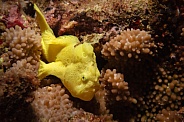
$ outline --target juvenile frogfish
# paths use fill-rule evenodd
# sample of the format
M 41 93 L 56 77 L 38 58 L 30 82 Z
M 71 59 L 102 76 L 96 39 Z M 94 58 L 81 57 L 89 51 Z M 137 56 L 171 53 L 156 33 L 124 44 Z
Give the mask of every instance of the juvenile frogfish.
M 44 78 L 49 75 L 53 75 L 57 77 L 61 80 L 63 84 L 68 90 L 74 98 L 75 97 L 79 98 L 82 100 L 87 101 L 91 100 L 94 96 L 95 92 L 99 89 L 99 81 L 98 79 L 100 75 L 100 73 L 97 67 L 96 58 L 95 54 L 94 54 L 92 45 L 88 43 L 80 43 L 80 42 L 76 36 L 68 35 L 67 35 L 56 37 L 55 36 L 52 30 L 49 26 L 44 17 L 44 16 L 37 6 L 38 5 L 34 4 L 34 8 L 36 12 L 36 19 L 41 31 L 42 39 L 41 43 L 42 45 L 44 58 L 46 59 L 48 63 L 43 62 L 45 61 L 40 60 L 40 64 L 38 72 L 38 77 L 40 80 Z

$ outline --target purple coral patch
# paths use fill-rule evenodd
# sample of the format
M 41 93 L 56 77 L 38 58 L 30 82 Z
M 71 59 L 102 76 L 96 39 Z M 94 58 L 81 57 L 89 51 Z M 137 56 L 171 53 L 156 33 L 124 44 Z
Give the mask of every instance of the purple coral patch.
M 9 9 L 9 14 L 8 15 L 4 15 L 3 19 L 5 22 L 7 28 L 10 28 L 15 26 L 16 25 L 20 26 L 21 28 L 25 28 L 24 23 L 25 22 L 21 16 L 22 15 L 20 11 L 18 6 L 12 6 L 10 10 Z

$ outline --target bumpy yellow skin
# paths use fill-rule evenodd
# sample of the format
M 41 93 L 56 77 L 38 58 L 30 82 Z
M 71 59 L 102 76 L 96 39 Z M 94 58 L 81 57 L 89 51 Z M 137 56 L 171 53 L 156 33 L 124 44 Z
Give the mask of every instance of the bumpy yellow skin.
M 92 99 L 95 93 L 99 87 L 99 83 L 98 79 L 100 75 L 100 73 L 97 67 L 96 61 L 96 57 L 93 51 L 93 47 L 90 44 L 86 43 L 80 44 L 80 43 L 77 37 L 73 36 L 61 36 L 56 38 L 52 30 L 47 23 L 43 15 L 37 6 L 34 3 L 34 8 L 36 11 L 36 19 L 40 27 L 42 36 L 42 41 L 43 55 L 45 58 L 49 63 L 44 63 L 46 62 L 40 61 L 40 66 L 38 72 L 38 77 L 41 79 L 49 75 L 53 75 L 61 79 L 62 82 L 67 89 L 68 89 L 72 96 L 79 98 L 85 101 L 88 101 Z

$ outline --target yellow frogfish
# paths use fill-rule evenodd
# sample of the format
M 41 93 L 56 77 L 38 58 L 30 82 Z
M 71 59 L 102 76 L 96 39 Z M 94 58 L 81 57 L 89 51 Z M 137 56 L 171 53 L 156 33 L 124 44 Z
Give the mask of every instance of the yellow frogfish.
M 95 92 L 99 89 L 99 80 L 100 73 L 97 67 L 95 54 L 94 54 L 92 45 L 88 43 L 80 43 L 80 42 L 76 36 L 68 35 L 60 36 L 56 38 L 52 30 L 49 26 L 44 17 L 44 16 L 37 6 L 38 5 L 34 4 L 34 8 L 36 12 L 36 19 L 40 28 L 42 37 L 42 41 L 41 42 L 43 50 L 43 55 L 45 59 L 46 59 L 48 63 L 43 62 L 45 61 L 40 60 L 40 64 L 38 72 L 38 77 L 40 80 L 44 78 L 49 75 L 53 75 L 59 78 L 67 89 L 68 89 L 72 96 L 75 97 L 79 98 L 82 100 L 87 101 L 91 100 L 94 96 Z

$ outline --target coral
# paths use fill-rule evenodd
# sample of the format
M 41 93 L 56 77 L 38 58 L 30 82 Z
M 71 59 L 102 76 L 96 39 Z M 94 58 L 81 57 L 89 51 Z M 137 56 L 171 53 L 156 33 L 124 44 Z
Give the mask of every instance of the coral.
M 61 15 L 55 16 L 54 14 L 57 12 L 55 7 L 49 7 L 52 8 L 52 9 L 46 12 L 45 16 L 46 20 L 49 24 L 51 28 L 55 28 L 57 25 L 58 21 L 62 20 L 61 19 Z M 52 4 L 54 3 L 50 4 L 48 5 L 54 5 Z M 56 17 L 56 18 L 55 19 L 55 17 Z
M 29 28 L 26 28 L 22 30 L 21 27 L 20 27 L 16 25 L 15 28 L 6 29 L 6 30 L 7 31 L 2 34 L 3 38 L 3 48 L 5 51 L 2 50 L 3 54 L 1 56 L 1 61 L 2 69 L 0 77 L 0 109 L 1 107 L 0 117 L 2 121 L 27 121 L 31 118 L 35 118 L 29 103 L 32 101 L 33 97 L 30 93 L 35 90 L 40 84 L 40 82 L 37 78 L 37 71 L 39 63 L 38 61 L 41 54 L 41 39 L 39 35 L 40 34 L 35 34 L 35 32 Z M 30 113 L 25 115 L 25 111 Z
M 9 67 L 12 65 L 10 64 L 16 63 L 17 60 L 21 60 L 26 59 L 28 64 L 29 62 L 30 64 L 35 66 L 35 68 L 38 68 L 39 62 L 40 57 L 42 48 L 41 47 L 41 37 L 38 33 L 37 35 L 34 30 L 31 30 L 31 28 L 27 28 L 21 29 L 21 27 L 17 26 L 15 26 L 15 28 L 6 29 L 6 33 L 5 31 L 2 35 L 4 39 L 3 45 L 5 46 L 3 47 L 8 47 L 8 52 L 3 54 L 2 56 L 4 61 L 3 64 L 4 66 Z
M 31 120 L 36 117 L 34 114 L 34 113 L 30 105 L 30 103 L 25 101 L 25 97 L 21 98 L 18 96 L 12 96 L 10 97 L 0 98 L 0 109 L 1 109 L 0 113 L 0 117 L 1 121 L 6 122 L 21 122 L 19 121 L 23 122 L 24 121 L 29 122 L 33 121 Z
M 165 109 L 163 109 L 160 115 L 159 113 L 156 117 L 159 122 L 182 122 L 182 115 L 181 117 L 177 111 L 168 111 Z
M 23 59 L 25 60 L 17 61 L 17 63 L 12 65 L 14 66 L 10 68 L 0 77 L 0 86 L 2 87 L 0 95 L 1 93 L 1 97 L 2 95 L 11 96 L 15 94 L 18 96 L 20 96 L 25 92 L 27 92 L 32 89 L 33 91 L 35 87 L 39 85 L 40 82 L 39 81 L 37 78 L 37 71 L 35 71 L 34 66 L 33 66 L 27 62 L 27 60 Z
M 118 35 L 112 39 L 108 42 L 107 42 L 103 45 L 102 54 L 107 57 L 109 58 L 113 57 L 117 59 L 120 56 L 124 56 L 130 58 L 132 57 L 139 58 L 138 55 L 143 53 L 152 55 L 153 53 L 150 49 L 156 46 L 153 42 L 151 38 L 151 35 L 149 34 L 145 31 L 141 31 L 138 29 L 128 29 L 123 31 L 122 31 L 120 35 Z
M 71 116 L 73 116 L 70 120 L 70 122 L 79 122 L 83 121 L 96 122 L 117 122 L 113 120 L 112 121 L 111 117 L 110 117 L 107 115 L 101 116 L 97 116 L 91 113 L 82 111 L 81 109 L 80 111 L 76 111 L 75 113 L 75 111 L 71 114 L 74 114 Z
M 130 75 L 135 76 L 131 78 L 127 78 L 129 77 L 125 72 L 125 75 L 121 74 L 123 73 L 118 73 L 116 69 L 110 70 L 111 69 L 102 70 L 102 72 L 100 80 L 101 84 L 101 88 L 104 92 L 104 95 L 102 91 L 101 97 L 104 97 L 104 103 L 101 104 L 103 108 L 101 108 L 104 112 L 104 108 L 109 111 L 110 114 L 113 114 L 113 118 L 116 119 L 118 119 L 118 121 L 127 121 L 134 118 L 135 115 L 137 111 L 137 107 L 134 106 L 139 106 L 143 101 L 143 96 L 147 88 L 148 84 L 150 84 L 150 82 L 148 81 L 141 81 L 141 79 L 137 78 L 137 76 L 133 73 L 135 72 L 138 74 L 140 74 L 130 68 L 132 70 L 132 74 Z M 128 113 L 126 114 L 121 115 L 121 113 Z M 127 83 L 125 79 L 125 77 L 127 79 Z M 140 82 L 140 84 L 137 84 L 137 82 Z M 141 74 L 142 74 L 144 78 L 144 74 L 140 73 Z M 138 67 L 134 68 L 137 69 L 137 68 Z
M 80 37 L 83 39 L 83 42 L 91 43 L 92 44 L 99 43 L 99 40 L 102 39 L 103 35 L 104 34 L 98 34 L 94 33 L 92 34 L 88 34 L 85 36 Z
M 35 98 L 34 97 L 34 101 L 31 104 L 37 116 L 39 121 L 49 121 L 53 122 L 58 121 L 66 121 L 70 118 L 67 117 L 70 116 L 71 112 L 73 111 L 72 107 L 72 103 L 69 99 L 69 97 L 66 93 L 65 95 L 65 89 L 60 85 L 56 85 L 52 84 L 52 85 L 41 88 L 39 88 L 33 93 Z
M 94 33 L 101 33 L 104 31 L 108 31 L 108 29 L 115 25 L 120 27 L 121 28 L 125 29 L 125 27 L 130 28 L 139 28 L 147 30 L 151 30 L 150 26 L 147 26 L 149 21 L 153 21 L 152 19 L 157 11 L 155 8 L 157 4 L 158 3 L 153 0 L 141 0 L 137 1 L 131 0 L 116 0 L 110 1 L 102 0 L 100 1 L 96 0 L 90 1 L 86 0 L 80 1 L 82 0 L 68 0 L 64 2 L 61 2 L 57 0 L 47 5 L 45 5 L 45 3 L 40 4 L 43 6 L 42 9 L 47 15 L 48 12 L 48 16 L 45 18 L 47 19 L 50 26 L 54 26 L 54 32 L 59 35 L 68 34 L 73 34 L 77 36 L 89 34 Z M 60 21 L 57 20 L 61 17 Z
M 0 113 L 0 117 L 2 121 L 27 121 L 35 115 L 33 114 L 29 104 L 32 100 L 34 96 L 31 95 L 31 92 L 35 90 L 38 86 L 40 82 L 39 81 L 37 78 L 37 73 L 34 68 L 34 66 L 30 65 L 25 59 L 20 61 L 19 61 L 10 68 L 6 70 L 6 72 L 1 75 L 0 76 L 0 109 L 1 109 Z
M 58 28 L 60 20 L 61 21 L 62 21 L 61 17 L 63 13 L 63 7 L 60 6 L 61 2 L 57 1 L 53 1 L 55 2 L 46 0 L 44 1 L 38 1 L 36 2 L 35 0 L 36 3 L 40 8 L 43 13 L 44 13 L 45 17 L 46 20 L 50 27 L 54 30 L 56 29 L 54 28 Z M 35 12 L 34 7 L 34 3 L 30 2 L 31 6 L 32 8 L 33 6 L 32 12 L 34 9 L 34 14 Z M 45 5 L 46 4 L 48 5 Z
M 109 112 L 109 110 L 107 110 L 106 103 L 106 98 L 105 94 L 106 94 L 105 90 L 101 89 L 99 90 L 95 93 L 95 97 L 96 101 L 99 103 L 100 108 L 99 109 L 99 113 L 103 115 L 106 114 L 110 113 Z
M 116 97 L 114 98 L 116 101 L 120 101 L 121 100 L 131 102 L 135 104 L 137 103 L 137 100 L 135 98 L 131 97 L 130 92 L 128 87 L 128 83 L 124 81 L 124 77 L 123 74 L 120 73 L 116 73 L 116 69 L 113 69 L 112 71 L 109 69 L 107 69 L 104 74 L 103 72 L 101 75 L 103 76 L 101 76 L 102 78 L 100 79 L 101 83 L 101 88 L 104 89 L 105 89 L 106 93 L 106 97 L 107 95 L 108 99 L 113 100 L 113 97 Z
M 52 28 L 55 33 L 56 36 L 60 35 L 59 36 L 64 34 L 65 33 L 70 32 L 77 23 L 76 21 L 72 20 L 71 19 L 76 15 L 72 12 L 68 12 L 71 10 L 65 8 L 66 4 L 61 3 L 63 2 L 57 1 L 45 1 L 42 3 L 37 2 L 37 4 L 41 9 L 43 12 L 45 16 L 45 18 L 50 27 Z M 48 5 L 44 6 L 42 5 L 47 3 L 48 3 L 49 3 Z
M 50 86 L 46 86 L 42 88 L 39 88 L 33 93 L 35 97 L 34 101 L 31 104 L 37 116 L 38 121 L 48 121 L 52 122 L 59 121 L 69 121 L 73 122 L 88 121 L 93 121 L 97 122 L 106 121 L 110 122 L 113 121 L 112 118 L 112 116 L 104 115 L 98 116 L 88 112 L 83 111 L 85 110 L 74 108 L 73 106 L 73 102 L 69 100 L 69 96 L 65 93 L 65 88 L 61 87 L 63 86 L 59 84 L 51 84 Z
M 184 36 L 184 28 L 182 28 L 182 32 L 181 35 Z
M 136 1 L 132 0 L 126 1 L 128 0 L 115 0 L 111 1 L 101 0 L 102 1 L 95 0 L 91 1 L 85 0 L 84 1 L 78 0 L 76 1 L 70 0 L 67 2 L 72 3 L 67 6 L 65 4 L 65 6 L 70 8 L 70 11 L 75 11 L 79 12 L 77 13 L 85 12 L 87 16 L 99 21 L 102 22 L 105 20 L 111 21 L 115 20 L 115 16 L 116 18 L 118 15 L 123 17 L 127 13 L 131 14 L 132 13 L 136 12 L 136 14 L 140 16 L 144 13 L 146 9 L 150 10 L 154 4 L 152 0 L 142 0 Z M 76 6 L 78 9 L 76 10 Z M 112 19 L 114 19 L 113 20 L 109 20 Z M 81 3 L 82 1 L 82 5 Z M 121 19 L 120 17 L 119 19 Z M 119 21 L 118 19 L 117 21 Z
M 3 22 L 5 23 L 7 28 L 15 27 L 17 25 L 21 27 L 21 28 L 25 28 L 26 24 L 25 20 L 23 19 L 21 11 L 18 5 L 11 5 L 11 7 L 9 9 L 7 8 L 5 8 L 9 10 L 8 11 L 8 14 L 7 15 L 3 15 L 3 18 L 2 16 L 1 21 L 5 21 Z M 5 4 L 1 4 L 3 7 L 2 8 L 6 7 L 4 6 L 8 7 L 9 7 L 9 6 Z
M 170 113 L 171 114 L 172 114 L 170 119 L 166 120 L 169 121 L 173 121 L 172 117 L 174 117 L 176 112 L 174 112 L 176 109 L 176 111 L 180 109 L 183 105 L 184 96 L 183 98 L 184 90 L 183 92 L 184 86 L 184 82 L 183 75 L 184 77 L 183 70 L 183 64 L 181 59 L 180 61 L 180 54 L 181 52 L 179 50 L 179 56 L 176 51 L 175 54 L 176 57 L 169 62 L 165 61 L 164 61 L 162 65 L 161 64 L 157 66 L 154 72 L 155 74 L 156 72 L 155 79 L 152 86 L 150 86 L 150 90 L 149 90 L 148 94 L 143 97 L 143 100 L 146 100 L 146 103 L 143 103 L 143 105 L 141 105 L 142 110 L 140 111 L 144 111 L 144 115 L 138 115 L 143 118 L 139 118 L 139 120 L 146 120 L 153 121 L 157 115 L 158 113 L 158 119 L 161 121 L 166 121 L 164 117 L 164 116 L 168 116 L 169 113 L 167 111 L 174 111 Z
M 18 59 L 9 57 L 7 51 L 13 52 L 8 45 L 0 44 L 0 56 L 2 53 L 1 61 L 5 60 L 4 64 L 0 67 L 0 120 L 5 121 L 46 121 L 57 117 L 59 121 L 111 121 L 116 120 L 119 122 L 128 122 L 132 121 L 139 122 L 176 121 L 180 122 L 184 121 L 184 96 L 183 98 L 184 90 L 183 70 L 184 62 L 184 1 L 182 0 L 89 0 L 46 0 L 42 1 L 36 0 L 31 0 L 39 6 L 44 14 L 49 25 L 52 29 L 55 36 L 58 37 L 64 35 L 74 35 L 79 38 L 80 43 L 87 42 L 96 42 L 93 46 L 96 57 L 96 63 L 98 68 L 101 72 L 100 83 L 100 89 L 95 93 L 95 97 L 89 101 L 84 101 L 80 99 L 73 97 L 57 77 L 50 75 L 46 77 L 40 82 L 36 76 L 37 68 L 38 63 L 34 64 L 28 63 L 25 57 Z M 18 20 L 21 24 L 29 27 L 36 32 L 40 32 L 34 17 L 36 12 L 33 9 L 33 5 L 30 1 L 16 0 L 4 0 L 0 2 L 0 33 L 4 32 L 7 25 L 11 18 L 15 23 L 9 23 L 14 26 L 18 23 L 14 20 Z M 57 105 L 66 101 L 66 106 L 59 106 Z M 50 107 L 42 102 L 49 100 Z M 25 68 L 16 68 L 23 63 Z M 0 37 L 0 43 L 6 40 Z M 50 113 L 43 113 L 43 110 L 48 110 Z M 36 95 L 32 104 L 30 103 Z M 78 43 L 75 47 L 81 46 Z M 38 108 L 32 105 L 37 104 Z M 48 115 L 51 118 L 45 119 Z M 40 58 L 47 63 L 44 58 Z M 23 18 L 26 20 L 19 21 Z M 33 91 L 33 95 L 29 93 Z M 23 10 L 26 13 L 22 14 Z M 69 74 L 72 71 L 68 70 Z M 33 115 L 34 112 L 37 116 Z M 5 58 L 7 54 L 8 58 Z M 66 99 L 63 101 L 60 99 Z M 61 93 L 61 95 L 56 94 Z M 56 104 L 51 103 L 56 102 Z
M 166 69 L 159 67 L 158 77 L 157 75 L 157 77 L 158 83 L 154 83 L 158 85 L 155 86 L 155 91 L 157 95 L 155 97 L 156 101 L 154 102 L 157 102 L 162 105 L 168 104 L 167 102 L 171 103 L 170 104 L 170 109 L 178 109 L 180 105 L 181 107 L 182 102 L 184 99 L 182 94 L 184 93 L 183 91 L 184 87 L 184 83 L 183 74 L 175 74 L 175 72 L 171 70 L 169 71 Z M 178 69 L 179 71 L 177 72 L 182 72 L 182 71 L 179 67 Z M 173 102 L 176 101 L 177 101 L 177 103 Z M 161 74 L 160 76 L 159 74 L 160 72 Z M 163 91 L 164 93 L 164 94 L 162 93 Z M 160 83 L 161 85 L 158 84 Z

